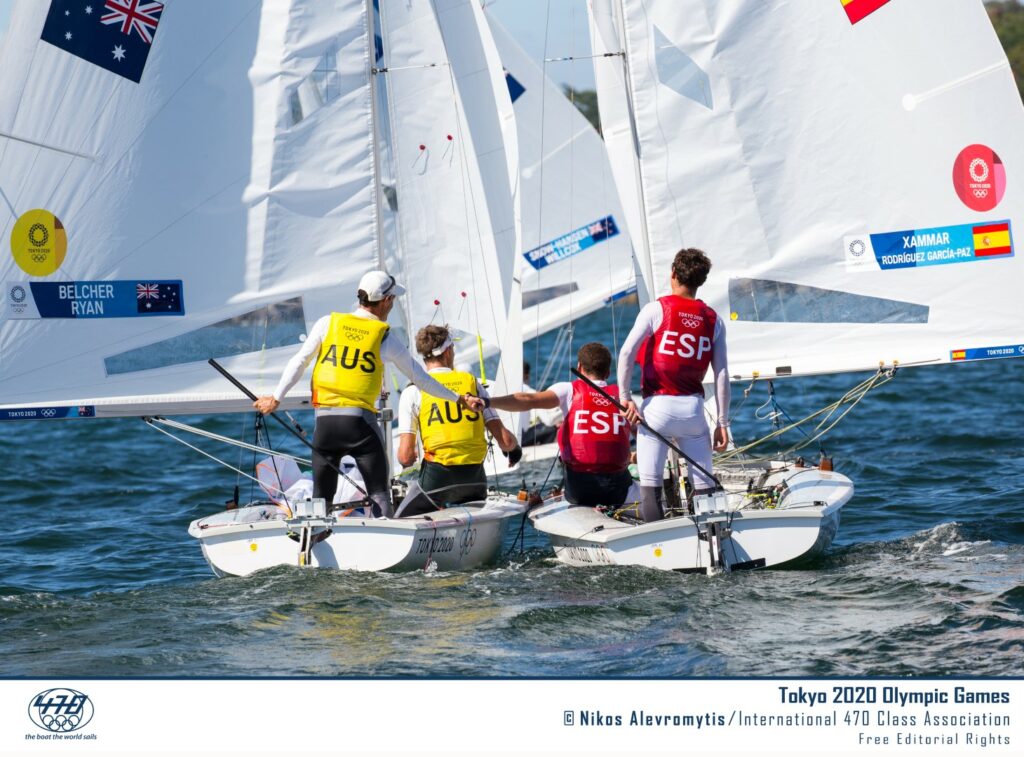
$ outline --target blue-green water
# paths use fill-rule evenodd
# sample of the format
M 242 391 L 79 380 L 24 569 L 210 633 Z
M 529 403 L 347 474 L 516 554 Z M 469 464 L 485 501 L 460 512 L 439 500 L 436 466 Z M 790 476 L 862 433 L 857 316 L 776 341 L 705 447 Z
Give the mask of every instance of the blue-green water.
M 235 475 L 156 433 L 137 420 L 10 423 L 0 426 L 0 447 L 5 475 L 0 497 L 5 526 L 0 535 L 0 676 L 354 675 L 475 676 L 1023 675 L 1024 666 L 1024 361 L 1007 360 L 905 371 L 870 395 L 824 442 L 841 470 L 858 486 L 830 553 L 804 569 L 704 577 L 633 568 L 571 568 L 554 562 L 544 537 L 525 526 L 525 552 L 506 555 L 496 567 L 460 573 L 363 574 L 283 567 L 245 578 L 214 579 L 186 528 L 191 520 L 218 510 L 233 491 Z M 864 377 L 838 376 L 780 382 L 779 398 L 794 418 L 836 398 Z M 757 386 L 733 426 L 740 439 L 769 429 L 749 413 L 765 400 L 765 387 Z M 574 343 L 613 337 L 607 310 L 579 322 Z M 251 432 L 251 417 L 202 418 L 205 427 L 235 435 Z M 525 349 L 530 362 L 542 362 L 553 340 Z M 251 454 L 228 450 L 227 458 L 251 464 Z M 541 483 L 546 466 L 527 472 L 528 482 Z M 734 405 L 742 401 L 742 386 L 736 385 Z M 629 322 L 635 310 L 618 311 Z

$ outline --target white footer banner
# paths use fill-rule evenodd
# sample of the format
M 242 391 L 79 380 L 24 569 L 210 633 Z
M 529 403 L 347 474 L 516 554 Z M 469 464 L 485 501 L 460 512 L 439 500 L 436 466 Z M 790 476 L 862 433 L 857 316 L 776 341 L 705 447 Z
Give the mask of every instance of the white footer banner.
M 829 755 L 1024 754 L 1024 679 L 950 680 L 912 679 L 875 680 L 785 679 L 766 680 L 504 679 L 441 680 L 291 679 L 280 680 L 164 679 L 78 680 L 0 679 L 0 755 L 71 753 L 215 754 L 228 752 L 374 754 L 465 753 L 469 754 L 664 753 L 703 755 L 772 753 Z

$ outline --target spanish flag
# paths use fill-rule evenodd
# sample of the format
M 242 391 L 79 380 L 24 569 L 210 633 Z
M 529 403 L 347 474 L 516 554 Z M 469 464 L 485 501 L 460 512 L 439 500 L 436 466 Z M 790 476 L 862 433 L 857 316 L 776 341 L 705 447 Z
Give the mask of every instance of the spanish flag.
M 975 251 L 975 257 L 995 256 L 999 255 L 1012 254 L 1012 244 L 1008 222 L 1003 222 L 973 227 L 973 239 Z
M 961 361 L 966 359 L 966 351 L 964 350 L 951 351 L 951 357 L 952 361 Z
M 850 20 L 851 24 L 855 24 L 890 1 L 888 0 L 841 0 L 843 6 Z

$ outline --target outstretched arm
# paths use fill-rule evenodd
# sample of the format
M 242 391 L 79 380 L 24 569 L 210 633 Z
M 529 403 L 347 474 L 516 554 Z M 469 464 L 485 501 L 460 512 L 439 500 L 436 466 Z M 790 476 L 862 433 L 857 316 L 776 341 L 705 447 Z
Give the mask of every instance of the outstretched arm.
M 393 364 L 404 374 L 422 391 L 433 396 L 458 403 L 471 410 L 475 411 L 483 409 L 483 401 L 469 394 L 460 396 L 456 394 L 433 378 L 421 364 L 417 362 L 404 346 L 400 342 L 385 339 L 381 349 L 383 358 Z
M 497 397 L 490 398 L 490 407 L 507 411 L 522 411 L 534 409 L 551 409 L 559 406 L 559 397 L 553 392 L 549 390 L 540 392 L 519 392 Z

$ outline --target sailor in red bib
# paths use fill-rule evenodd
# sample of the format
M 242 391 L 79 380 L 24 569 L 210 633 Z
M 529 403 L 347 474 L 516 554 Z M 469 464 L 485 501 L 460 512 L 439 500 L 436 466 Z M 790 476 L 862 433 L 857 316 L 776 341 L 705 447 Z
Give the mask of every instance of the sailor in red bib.
M 724 326 L 714 310 L 696 298 L 696 291 L 706 280 L 711 264 L 706 255 L 698 249 L 683 249 L 674 258 L 670 282 L 672 293 L 649 304 L 642 309 L 621 350 L 618 367 L 620 398 L 631 421 L 641 417 L 654 430 L 673 441 L 691 458 L 706 470 L 711 471 L 712 442 L 704 415 L 703 381 L 710 365 L 713 372 L 718 415 L 714 436 L 714 449 L 723 451 L 728 443 L 728 418 L 730 394 Z M 668 449 L 656 436 L 641 427 L 638 432 L 637 453 L 641 490 L 640 517 L 648 522 L 664 518 L 662 480 Z M 642 406 L 638 409 L 629 394 L 634 361 L 641 362 Z M 697 493 L 714 488 L 714 482 L 698 470 L 688 472 L 691 486 Z
M 559 450 L 565 471 L 565 498 L 572 504 L 590 506 L 624 504 L 628 500 L 634 481 L 628 471 L 631 453 L 631 425 L 612 403 L 582 380 L 559 382 L 540 392 L 523 392 L 490 399 L 491 406 L 499 409 L 515 411 L 561 407 L 565 419 L 558 431 Z M 614 397 L 618 392 L 617 387 L 605 385 L 611 369 L 612 353 L 602 344 L 595 342 L 583 345 L 578 352 L 578 370 Z

